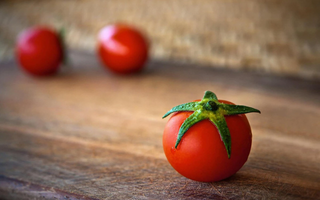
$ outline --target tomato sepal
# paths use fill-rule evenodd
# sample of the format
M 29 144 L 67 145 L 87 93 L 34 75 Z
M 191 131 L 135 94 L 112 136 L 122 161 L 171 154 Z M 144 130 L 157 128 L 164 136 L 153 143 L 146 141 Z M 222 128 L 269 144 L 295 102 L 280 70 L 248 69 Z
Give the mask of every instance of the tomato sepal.
M 182 104 L 174 107 L 163 116 L 162 118 L 164 118 L 168 116 L 172 113 L 182 111 L 194 111 L 198 109 L 200 109 L 200 104 L 198 103 L 193 102 L 189 102 L 189 103 Z
M 205 93 L 203 99 L 216 100 L 218 100 L 217 96 L 215 95 L 216 94 L 210 91 L 205 91 Z
M 69 59 L 66 48 L 66 38 L 65 40 L 66 35 L 66 31 L 64 27 L 61 28 L 57 31 L 61 46 L 62 50 L 62 64 L 67 66 L 68 64 L 69 66 Z
M 237 105 L 225 104 L 222 103 L 221 107 L 223 107 L 224 115 L 231 115 L 242 114 L 254 112 L 261 113 L 260 111 L 254 108 L 246 106 L 241 105 Z
M 210 91 L 206 91 L 204 96 L 202 100 L 183 104 L 174 107 L 161 118 L 164 118 L 175 112 L 188 111 L 194 111 L 194 113 L 189 116 L 182 124 L 179 129 L 179 131 L 175 145 L 176 150 L 180 143 L 182 138 L 189 128 L 200 121 L 208 119 L 215 125 L 218 130 L 219 134 L 224 144 L 229 160 L 231 156 L 231 139 L 230 132 L 225 119 L 224 115 L 232 115 L 249 113 L 254 112 L 261 113 L 260 111 L 254 108 L 249 107 L 241 105 L 236 105 L 220 103 L 217 97 L 214 93 Z
M 222 141 L 223 141 L 225 147 L 227 152 L 228 158 L 232 157 L 231 156 L 231 139 L 230 132 L 225 119 L 223 115 L 217 114 L 219 115 L 214 116 L 210 116 L 209 119 L 217 128 Z
M 175 142 L 175 146 L 176 150 L 183 136 L 187 131 L 190 127 L 199 122 L 205 119 L 206 119 L 206 115 L 204 115 L 200 112 L 202 111 L 196 111 L 188 117 L 181 126 L 179 130 L 179 131 L 176 143 Z

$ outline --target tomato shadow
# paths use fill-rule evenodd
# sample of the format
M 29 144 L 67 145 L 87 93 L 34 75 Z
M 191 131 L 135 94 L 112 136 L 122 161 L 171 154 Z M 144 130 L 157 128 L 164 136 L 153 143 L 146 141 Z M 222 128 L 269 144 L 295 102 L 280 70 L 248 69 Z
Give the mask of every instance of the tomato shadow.
M 298 198 L 304 199 L 307 197 L 315 197 L 319 192 L 316 190 L 308 188 L 301 188 L 300 186 L 289 183 L 270 181 L 269 177 L 263 177 L 249 173 L 236 173 L 236 174 L 226 179 L 216 182 L 206 183 L 187 180 L 185 186 L 183 186 L 183 190 L 180 190 L 176 193 L 178 198 L 187 198 L 191 196 L 196 198 L 205 199 L 261 199 L 262 197 L 266 199 L 289 199 Z

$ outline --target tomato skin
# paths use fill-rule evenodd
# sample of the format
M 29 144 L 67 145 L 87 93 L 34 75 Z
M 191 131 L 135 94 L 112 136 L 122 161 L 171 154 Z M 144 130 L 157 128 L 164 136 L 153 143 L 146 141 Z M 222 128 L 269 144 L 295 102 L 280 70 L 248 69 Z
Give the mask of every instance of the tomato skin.
M 114 72 L 120 74 L 128 74 L 138 72 L 142 70 L 146 61 L 148 57 L 149 47 L 147 40 L 138 30 L 132 27 L 125 25 L 115 24 L 117 25 L 113 25 L 107 26 L 101 29 L 98 36 L 98 54 L 105 68 L 109 69 Z
M 194 112 L 177 112 L 171 116 L 166 125 L 163 136 L 163 146 L 166 157 L 173 168 L 182 175 L 192 180 L 204 182 L 213 182 L 225 179 L 236 173 L 246 162 L 251 149 L 252 137 L 251 129 L 248 120 L 244 114 L 237 115 L 225 116 L 226 121 L 231 135 L 231 156 L 229 160 L 228 157 L 227 152 L 215 125 L 208 120 L 201 121 L 190 127 L 183 137 L 176 150 L 174 147 L 180 127 L 186 118 L 187 118 Z M 227 101 L 219 100 L 219 102 L 230 104 L 233 104 Z
M 63 49 L 60 38 L 57 33 L 49 28 L 45 27 L 33 27 L 22 32 L 18 37 L 16 47 L 16 57 L 22 68 L 23 69 L 30 74 L 37 76 L 51 75 L 57 72 L 58 68 L 62 61 L 63 57 Z

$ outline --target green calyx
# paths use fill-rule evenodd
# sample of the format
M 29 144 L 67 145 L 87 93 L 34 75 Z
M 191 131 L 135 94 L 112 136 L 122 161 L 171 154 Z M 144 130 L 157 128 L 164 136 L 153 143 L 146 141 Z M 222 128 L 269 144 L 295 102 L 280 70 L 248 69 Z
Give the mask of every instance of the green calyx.
M 68 54 L 67 56 L 66 44 L 65 39 L 66 35 L 65 37 L 66 33 L 65 28 L 63 28 L 63 27 L 58 30 L 58 35 L 60 42 L 62 50 L 63 56 L 62 54 L 63 58 L 62 56 L 62 62 L 64 65 L 68 65 L 69 61 Z
M 224 116 L 227 115 L 246 114 L 244 113 L 256 112 L 260 113 L 260 111 L 254 108 L 249 107 L 241 105 L 235 105 L 220 103 L 214 93 L 210 91 L 206 91 L 204 96 L 202 100 L 197 102 L 191 102 L 179 105 L 174 107 L 163 116 L 162 118 L 166 117 L 172 113 L 182 111 L 194 111 L 183 123 L 180 128 L 175 146 L 177 148 L 183 136 L 187 131 L 190 127 L 199 122 L 206 119 L 210 120 L 217 128 L 225 147 L 229 158 L 230 158 L 231 154 L 231 138 L 229 130 Z

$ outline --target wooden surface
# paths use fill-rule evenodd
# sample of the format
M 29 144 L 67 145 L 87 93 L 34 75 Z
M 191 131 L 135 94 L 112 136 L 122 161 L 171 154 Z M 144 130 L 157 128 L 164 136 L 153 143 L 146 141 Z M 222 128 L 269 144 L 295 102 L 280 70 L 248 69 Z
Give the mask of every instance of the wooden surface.
M 132 76 L 116 76 L 101 68 L 94 55 L 81 52 L 72 53 L 73 67 L 66 69 L 56 77 L 46 78 L 33 78 L 21 72 L 14 61 L 2 62 L 0 66 L 0 199 L 173 199 L 320 199 L 320 83 L 295 79 L 263 76 L 265 75 L 221 70 L 162 61 L 152 61 L 143 73 Z M 261 109 L 262 114 L 248 114 L 253 133 L 253 145 L 249 160 L 237 174 L 226 180 L 214 183 L 201 183 L 186 179 L 173 170 L 165 158 L 162 148 L 162 133 L 167 119 L 161 120 L 162 115 L 175 105 L 201 98 L 205 90 L 212 90 L 220 98 Z

